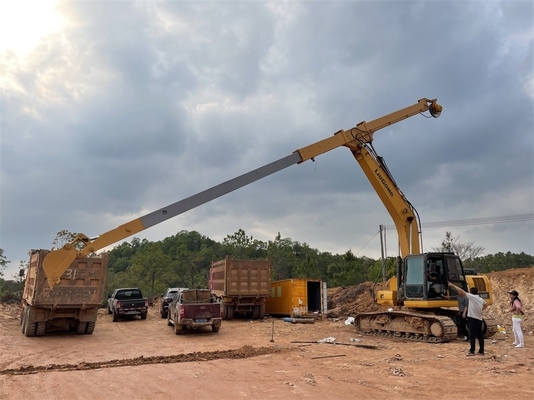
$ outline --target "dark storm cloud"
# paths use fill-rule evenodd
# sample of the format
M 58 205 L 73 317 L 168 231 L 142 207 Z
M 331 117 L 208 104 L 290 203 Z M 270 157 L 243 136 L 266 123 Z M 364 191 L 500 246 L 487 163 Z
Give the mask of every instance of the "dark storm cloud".
M 524 1 L 512 2 L 130 2 L 72 2 L 59 7 L 70 23 L 62 31 L 48 35 L 25 59 L 8 52 L 0 54 L 0 61 L 7 86 L 3 91 L 1 117 L 1 246 L 11 260 L 24 257 L 30 247 L 49 247 L 57 231 L 64 229 L 93 235 L 276 160 L 336 132 L 379 117 L 412 104 L 422 97 L 436 98 L 445 108 L 439 120 L 416 116 L 375 133 L 374 146 L 383 157 L 400 187 L 421 213 L 423 221 L 533 213 L 533 76 L 532 3 Z M 181 230 L 197 230 L 216 239 L 242 228 L 267 241 L 278 231 L 325 251 L 344 251 L 362 246 L 390 218 L 348 149 L 340 148 L 257 182 L 147 232 L 154 241 Z M 532 251 L 533 233 L 527 228 L 523 235 L 503 228 L 465 231 L 466 238 L 492 251 Z M 441 232 L 426 234 L 427 240 L 438 243 Z

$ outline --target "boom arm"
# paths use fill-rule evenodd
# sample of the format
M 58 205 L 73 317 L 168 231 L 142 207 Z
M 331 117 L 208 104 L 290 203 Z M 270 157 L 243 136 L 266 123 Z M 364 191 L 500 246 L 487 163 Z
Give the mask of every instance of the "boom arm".
M 415 253 L 419 252 L 418 237 L 418 229 L 412 228 L 417 221 L 410 205 L 380 162 L 379 158 L 371 155 L 367 148 L 372 142 L 374 133 L 378 130 L 428 110 L 433 117 L 438 117 L 443 109 L 436 101 L 423 98 L 413 105 L 369 122 L 362 122 L 347 131 L 340 130 L 330 137 L 298 150 L 290 155 L 233 179 L 131 221 L 101 235 L 93 240 L 83 234 L 78 234 L 76 238 L 59 249 L 52 250 L 43 261 L 43 268 L 51 287 L 60 282 L 60 277 L 75 259 L 83 257 L 155 225 L 272 174 L 294 164 L 298 164 L 341 146 L 345 146 L 349 148 L 369 179 L 394 220 L 399 234 L 402 252 L 408 254 L 411 243 Z M 77 250 L 78 244 L 82 244 L 82 248 Z

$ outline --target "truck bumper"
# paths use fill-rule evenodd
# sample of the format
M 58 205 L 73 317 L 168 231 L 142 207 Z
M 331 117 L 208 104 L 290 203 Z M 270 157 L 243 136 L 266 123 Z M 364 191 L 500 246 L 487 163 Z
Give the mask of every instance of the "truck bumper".
M 198 322 L 201 320 L 187 319 L 183 319 L 180 321 L 180 325 L 189 327 L 194 329 L 206 326 L 211 326 L 220 327 L 222 322 L 222 317 L 220 318 L 213 318 L 208 320 L 204 322 Z

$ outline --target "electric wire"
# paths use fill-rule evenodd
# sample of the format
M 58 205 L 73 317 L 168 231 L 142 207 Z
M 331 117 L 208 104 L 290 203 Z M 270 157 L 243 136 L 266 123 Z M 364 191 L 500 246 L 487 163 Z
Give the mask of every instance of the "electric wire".
M 430 222 L 420 224 L 424 228 L 439 228 L 443 227 L 464 226 L 485 225 L 492 224 L 513 223 L 529 221 L 534 220 L 534 213 L 529 214 L 525 214 L 504 216 L 492 217 L 488 217 L 469 219 L 458 220 L 440 221 Z M 396 227 L 393 225 L 386 225 L 386 229 L 393 229 Z

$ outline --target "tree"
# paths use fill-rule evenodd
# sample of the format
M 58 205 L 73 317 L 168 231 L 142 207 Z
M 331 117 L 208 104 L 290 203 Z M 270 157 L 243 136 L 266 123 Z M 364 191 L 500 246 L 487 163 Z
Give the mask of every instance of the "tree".
M 223 247 L 226 251 L 227 255 L 230 255 L 237 259 L 253 259 L 264 258 L 266 255 L 266 251 L 267 247 L 265 243 L 255 239 L 251 236 L 247 236 L 244 230 L 240 229 L 232 235 L 227 235 L 227 237 L 223 239 Z
M 7 265 L 10 261 L 7 260 L 3 253 L 4 253 L 3 249 L 0 248 L 0 278 L 4 276 L 4 271 L 7 267 Z
M 485 249 L 485 247 L 475 246 L 474 242 L 467 242 L 463 243 L 459 241 L 460 236 L 454 237 L 452 236 L 451 232 L 446 232 L 445 238 L 442 242 L 440 247 L 432 248 L 433 251 L 442 252 L 453 252 L 462 260 L 472 260 L 483 253 Z

